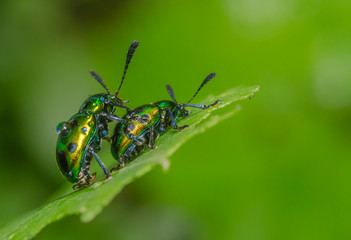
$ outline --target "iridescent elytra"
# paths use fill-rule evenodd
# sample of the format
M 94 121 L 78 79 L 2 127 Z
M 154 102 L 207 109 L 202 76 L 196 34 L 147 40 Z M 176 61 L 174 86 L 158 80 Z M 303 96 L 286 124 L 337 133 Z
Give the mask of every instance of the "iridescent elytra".
M 68 121 L 59 123 L 56 129 L 58 136 L 56 151 L 56 158 L 59 169 L 66 179 L 73 183 L 77 183 L 72 187 L 75 189 L 83 188 L 91 184 L 95 180 L 96 173 L 90 175 L 90 163 L 93 157 L 95 158 L 102 169 L 106 178 L 109 178 L 110 174 L 96 153 L 100 151 L 102 139 L 107 139 L 108 135 L 108 122 L 112 121 L 126 123 L 126 120 L 120 118 L 114 114 L 117 107 L 129 110 L 124 104 L 128 102 L 117 97 L 124 80 L 129 64 L 136 49 L 139 43 L 138 41 L 133 41 L 128 50 L 126 62 L 121 82 L 118 89 L 115 94 L 111 94 L 101 77 L 91 70 L 90 73 L 103 87 L 107 93 L 96 94 L 88 98 L 84 101 L 77 114 L 73 115 Z

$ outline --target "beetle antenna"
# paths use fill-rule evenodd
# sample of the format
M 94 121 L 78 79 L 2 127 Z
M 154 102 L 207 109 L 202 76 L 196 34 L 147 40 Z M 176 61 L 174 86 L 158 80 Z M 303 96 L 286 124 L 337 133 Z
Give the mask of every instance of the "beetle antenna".
M 110 92 L 104 82 L 102 78 L 96 73 L 92 70 L 89 71 L 93 78 L 95 78 L 103 87 L 107 92 L 109 95 L 110 93 Z
M 123 75 L 122 78 L 122 80 L 117 91 L 116 90 L 115 96 L 117 97 L 118 94 L 123 83 L 128 67 L 131 60 L 135 51 L 139 44 L 139 42 L 137 41 L 133 41 L 130 46 L 127 54 L 126 62 Z
M 171 86 L 167 84 L 166 87 L 168 92 L 174 101 L 175 102 L 177 103 L 177 101 L 175 97 L 174 92 Z
M 209 74 L 202 83 L 196 92 L 193 96 L 187 103 L 190 103 L 195 97 L 204 85 L 207 83 L 216 76 L 216 74 L 212 72 L 212 73 Z

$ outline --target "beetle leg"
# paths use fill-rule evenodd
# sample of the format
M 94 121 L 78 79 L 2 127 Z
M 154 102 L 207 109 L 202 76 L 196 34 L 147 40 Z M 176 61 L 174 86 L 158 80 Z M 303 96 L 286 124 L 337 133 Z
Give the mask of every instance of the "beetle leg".
M 113 121 L 124 123 L 127 123 L 127 121 L 118 117 L 114 115 L 108 115 L 107 113 L 103 112 L 99 114 L 104 117 L 105 117 L 110 120 Z
M 143 114 L 143 115 L 139 117 L 138 121 L 144 124 L 150 123 L 150 129 L 149 144 L 149 148 L 152 150 L 156 148 L 154 145 L 154 127 L 151 122 L 149 115 L 145 114 Z M 143 140 L 139 146 L 140 146 L 144 143 L 146 139 L 143 137 L 139 139 L 141 139 Z
M 96 173 L 95 173 L 91 175 L 89 174 L 85 174 L 87 175 L 83 178 L 79 180 L 77 184 L 73 185 L 73 189 L 75 190 L 79 190 L 89 186 L 93 181 L 94 183 L 94 181 L 96 177 Z
M 133 140 L 138 146 L 142 146 L 146 141 L 146 139 L 144 137 L 140 136 L 135 136 L 134 135 Z
M 167 124 L 166 121 L 166 117 L 167 111 L 161 111 L 160 115 L 161 117 L 160 125 L 158 131 L 162 133 L 164 133 L 166 129 Z
M 171 118 L 171 127 L 176 130 L 180 130 L 181 131 L 186 129 L 190 126 L 189 125 L 185 125 L 180 127 L 177 125 L 175 121 L 172 113 L 170 109 L 168 108 L 166 108 L 166 109 L 169 114 Z M 176 116 L 176 111 L 175 114 Z
M 150 130 L 149 146 L 149 147 L 152 151 L 153 150 L 157 148 L 157 146 L 154 146 L 155 141 L 154 138 L 154 127 L 155 126 L 151 125 Z
M 128 129 L 125 129 L 124 132 L 125 135 L 128 139 L 133 140 L 134 136 L 133 134 L 128 131 Z
M 117 167 L 116 168 L 112 168 L 110 172 L 113 173 L 119 170 L 121 168 Z
M 119 164 L 118 168 L 120 169 L 121 168 L 125 166 L 125 155 L 122 155 L 118 160 Z
M 108 171 L 101 160 L 99 158 L 95 152 L 94 153 L 93 149 L 90 149 L 91 154 L 92 154 L 97 161 L 100 166 L 102 169 L 105 175 L 105 177 L 106 179 L 110 177 L 110 175 Z
M 136 115 L 130 116 L 130 119 L 134 121 L 137 121 L 142 124 L 145 125 L 151 122 L 150 117 L 149 119 L 149 115 L 145 114 L 141 115 L 143 116 Z
M 204 110 L 217 105 L 223 102 L 220 98 L 219 100 L 217 100 L 213 103 L 209 105 L 205 106 L 207 105 L 190 104 L 180 104 L 185 107 L 189 107 L 200 108 Z
M 111 169 L 111 173 L 113 173 L 117 171 L 125 166 L 124 156 L 123 155 L 118 159 L 119 165 L 116 167 Z
M 79 190 L 84 188 L 90 184 L 76 184 L 74 185 L 73 186 L 73 190 Z
M 165 124 L 166 123 L 165 116 L 166 118 L 166 113 L 168 112 L 165 111 L 161 111 L 161 124 Z
M 137 120 L 140 122 L 144 124 L 151 123 L 151 122 L 150 118 L 148 114 L 144 114 Z
M 132 110 L 126 106 L 122 104 L 119 104 L 114 106 L 119 107 L 125 109 L 126 109 L 127 112 L 130 112 Z M 127 103 L 129 102 L 124 102 Z
M 135 136 L 131 133 L 130 133 L 128 129 L 125 129 L 124 132 L 125 136 L 129 139 L 132 140 L 139 146 L 143 145 L 145 141 L 146 141 L 144 137 L 139 136 Z

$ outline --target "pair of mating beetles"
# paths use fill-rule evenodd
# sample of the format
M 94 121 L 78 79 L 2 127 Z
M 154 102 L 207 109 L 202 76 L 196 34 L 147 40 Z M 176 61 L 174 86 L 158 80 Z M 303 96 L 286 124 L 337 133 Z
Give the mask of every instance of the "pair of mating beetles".
M 209 74 L 189 101 L 185 104 L 179 104 L 176 99 L 172 87 L 167 84 L 167 89 L 173 101 L 165 100 L 131 109 L 124 105 L 129 101 L 122 101 L 118 96 L 126 74 L 129 64 L 138 45 L 138 41 L 133 41 L 128 51 L 125 67 L 121 82 L 119 87 L 115 94 L 111 94 L 101 77 L 91 70 L 91 74 L 103 87 L 108 93 L 97 94 L 90 97 L 84 101 L 77 114 L 73 115 L 68 121 L 59 123 L 56 129 L 57 134 L 59 135 L 56 150 L 56 158 L 58 166 L 62 174 L 72 183 L 76 183 L 72 188 L 79 189 L 88 186 L 95 180 L 96 173 L 90 175 L 90 164 L 93 157 L 94 157 L 102 169 L 106 178 L 110 178 L 110 173 L 106 168 L 96 153 L 100 151 L 102 139 L 109 139 L 108 134 L 108 123 L 113 121 L 117 122 L 112 138 L 111 151 L 114 157 L 120 164 L 110 171 L 114 172 L 138 156 L 147 148 L 154 149 L 156 139 L 169 129 L 184 130 L 189 126 L 178 126 L 177 123 L 181 118 L 188 116 L 189 112 L 183 107 L 191 107 L 205 109 L 218 104 L 222 101 L 217 99 L 213 104 L 205 105 L 190 104 L 201 88 L 216 75 L 213 73 Z M 114 113 L 117 107 L 124 108 L 127 112 L 123 118 L 118 117 Z

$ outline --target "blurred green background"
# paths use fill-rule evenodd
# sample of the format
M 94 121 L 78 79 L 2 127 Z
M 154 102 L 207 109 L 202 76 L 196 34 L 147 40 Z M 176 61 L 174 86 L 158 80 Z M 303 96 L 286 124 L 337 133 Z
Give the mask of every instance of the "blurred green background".
M 104 91 L 89 74 L 91 67 L 103 77 L 110 89 L 116 89 L 121 78 L 127 49 L 132 40 L 140 41 L 120 96 L 130 101 L 130 107 L 169 98 L 165 88 L 167 82 L 172 85 L 179 100 L 187 101 L 208 73 L 215 71 L 218 76 L 199 94 L 197 101 L 211 94 L 218 94 L 239 85 L 261 85 L 261 91 L 252 100 L 242 103 L 243 110 L 236 116 L 192 139 L 172 157 L 170 172 L 165 173 L 159 168 L 132 183 L 91 223 L 82 224 L 77 216 L 71 216 L 50 225 L 39 234 L 37 239 L 92 239 L 96 237 L 103 239 L 336 239 L 351 239 L 351 187 L 351 147 L 351 66 L 351 2 L 347 0 L 283 0 L 157 1 L 151 0 L 115 1 L 79 0 L 75 1 L 3 0 L 0 4 L 0 102 L 1 130 L 0 147 L 0 222 L 5 223 L 41 205 L 63 185 L 70 186 L 60 174 L 55 162 L 56 125 L 73 115 L 88 95 Z M 100 157 L 113 166 L 108 144 L 104 144 Z

